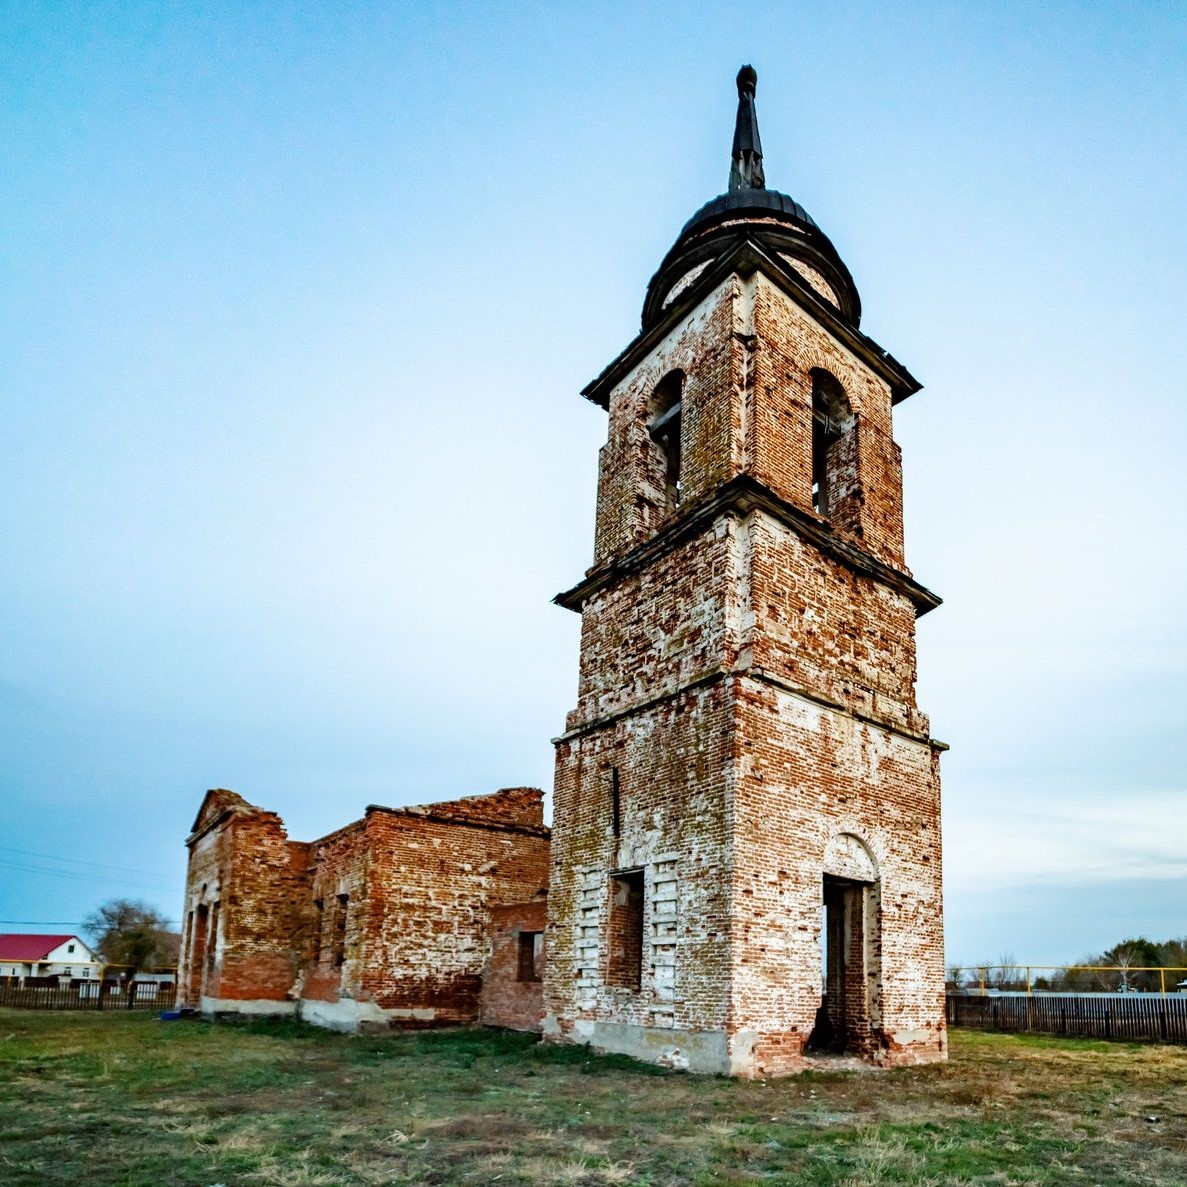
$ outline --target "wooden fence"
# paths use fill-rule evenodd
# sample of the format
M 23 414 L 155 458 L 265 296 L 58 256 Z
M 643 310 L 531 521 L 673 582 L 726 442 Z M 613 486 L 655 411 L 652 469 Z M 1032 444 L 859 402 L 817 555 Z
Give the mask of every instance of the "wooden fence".
M 47 1010 L 162 1010 L 172 1008 L 176 1000 L 176 984 L 145 981 L 134 984 L 134 992 L 129 993 L 126 984 L 115 986 L 94 982 L 89 985 L 60 987 L 17 985 L 0 985 L 0 1007 Z
M 1173 1043 L 1187 1043 L 1187 993 L 1134 993 L 1126 994 L 1098 993 L 1011 993 L 948 993 L 947 998 L 947 1018 L 949 1026 L 963 1026 L 983 1029 L 1126 1041 Z

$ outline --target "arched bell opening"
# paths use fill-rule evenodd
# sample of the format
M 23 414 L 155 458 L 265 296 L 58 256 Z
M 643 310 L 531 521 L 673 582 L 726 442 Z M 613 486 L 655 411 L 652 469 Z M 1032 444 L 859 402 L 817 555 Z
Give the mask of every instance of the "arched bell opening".
M 668 509 L 676 508 L 680 500 L 682 481 L 681 473 L 684 371 L 672 370 L 656 386 L 650 402 L 648 432 L 654 447 L 656 478 L 655 485 L 664 492 L 664 502 Z
M 841 527 L 845 518 L 845 502 L 857 488 L 855 437 L 856 421 L 844 390 L 836 377 L 816 367 L 811 373 L 812 387 L 812 458 L 811 493 L 813 510 Z

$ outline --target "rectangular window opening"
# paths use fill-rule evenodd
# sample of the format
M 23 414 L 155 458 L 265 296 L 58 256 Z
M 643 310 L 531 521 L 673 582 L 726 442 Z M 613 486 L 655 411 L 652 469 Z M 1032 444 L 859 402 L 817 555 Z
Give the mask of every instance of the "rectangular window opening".
M 312 961 L 319 963 L 322 961 L 325 938 L 325 920 L 324 899 L 314 899 L 314 906 L 317 912 L 312 938 L 310 957 Z
M 345 946 L 346 928 L 349 900 L 349 894 L 338 894 L 337 899 L 337 908 L 334 919 L 334 930 L 332 947 L 333 953 L 333 964 L 337 967 L 341 967 L 345 962 Z
M 539 982 L 542 978 L 543 932 L 520 931 L 518 939 L 518 961 L 517 980 L 521 982 Z
M 608 932 L 609 950 L 607 981 L 608 985 L 637 990 L 641 988 L 642 980 L 644 904 L 644 871 L 640 869 L 613 874 L 610 879 L 610 903 Z
M 611 814 L 612 836 L 617 838 L 621 836 L 621 798 L 619 768 L 616 766 L 611 768 L 610 790 L 611 794 Z
M 206 949 L 205 956 L 207 973 L 213 971 L 215 965 L 219 935 L 219 925 L 220 901 L 215 901 L 210 908 L 208 938 L 206 942 Z

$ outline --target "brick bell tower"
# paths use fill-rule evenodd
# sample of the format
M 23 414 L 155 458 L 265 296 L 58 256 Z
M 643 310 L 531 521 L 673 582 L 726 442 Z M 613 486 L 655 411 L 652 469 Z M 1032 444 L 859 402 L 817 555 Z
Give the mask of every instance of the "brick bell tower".
M 648 285 L 640 334 L 582 393 L 609 413 L 608 438 L 600 454 L 594 564 L 581 582 L 555 600 L 583 616 L 578 702 L 557 742 L 544 1035 L 695 1070 L 751 1076 L 795 1072 L 813 1052 L 847 1052 L 887 1065 L 946 1057 L 938 755 L 942 749 L 915 703 L 915 619 L 940 601 L 912 578 L 904 560 L 900 452 L 892 437 L 892 408 L 921 387 L 904 367 L 859 330 L 860 302 L 852 277 L 828 238 L 797 202 L 765 185 L 755 106 L 756 73 L 746 66 L 738 74 L 738 109 L 728 190 L 692 216 Z

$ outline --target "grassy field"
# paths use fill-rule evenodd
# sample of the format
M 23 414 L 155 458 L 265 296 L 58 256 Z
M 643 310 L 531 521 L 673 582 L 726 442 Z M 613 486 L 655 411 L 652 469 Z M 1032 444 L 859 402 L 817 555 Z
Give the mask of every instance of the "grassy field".
M 137 1185 L 465 1184 L 665 1187 L 752 1184 L 859 1187 L 887 1184 L 1120 1185 L 1187 1184 L 1187 1050 L 954 1032 L 949 1064 L 894 1072 L 814 1072 L 788 1081 L 744 1082 L 660 1072 L 620 1058 L 593 1058 L 580 1049 L 537 1046 L 529 1036 L 483 1031 L 400 1033 L 376 1038 L 333 1035 L 288 1024 L 163 1024 L 144 1016 L 39 1013 L 0 1010 L 0 1184 Z

